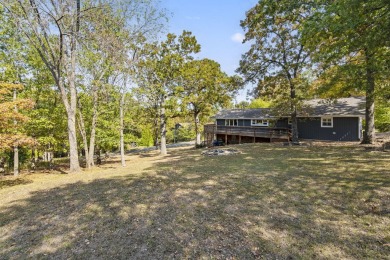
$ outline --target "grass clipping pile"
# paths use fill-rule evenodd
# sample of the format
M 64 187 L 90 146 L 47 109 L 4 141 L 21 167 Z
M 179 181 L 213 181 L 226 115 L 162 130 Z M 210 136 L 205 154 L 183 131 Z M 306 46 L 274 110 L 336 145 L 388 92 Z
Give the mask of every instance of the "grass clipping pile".
M 210 149 L 202 152 L 202 155 L 208 156 L 212 156 L 229 155 L 239 154 L 241 153 L 240 151 L 236 149 L 229 148 L 227 149 Z

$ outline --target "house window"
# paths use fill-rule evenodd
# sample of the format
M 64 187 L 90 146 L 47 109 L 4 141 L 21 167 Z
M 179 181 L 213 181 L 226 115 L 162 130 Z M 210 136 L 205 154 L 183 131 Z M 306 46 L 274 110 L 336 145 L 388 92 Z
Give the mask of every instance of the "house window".
M 225 126 L 238 126 L 238 120 L 236 119 L 226 119 L 225 122 Z
M 321 120 L 321 127 L 329 127 L 329 128 L 333 127 L 333 118 L 331 117 L 322 117 Z
M 292 120 L 290 116 L 288 119 L 288 125 L 292 125 Z
M 254 126 L 269 126 L 269 120 L 264 120 L 252 119 L 251 121 L 251 125 Z

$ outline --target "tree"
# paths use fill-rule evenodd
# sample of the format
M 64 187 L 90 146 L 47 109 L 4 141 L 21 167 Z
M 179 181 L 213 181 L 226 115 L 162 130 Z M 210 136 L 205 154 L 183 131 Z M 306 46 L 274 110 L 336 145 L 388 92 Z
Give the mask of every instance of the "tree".
M 124 123 L 126 107 L 126 97 L 130 90 L 135 84 L 135 67 L 137 66 L 139 53 L 146 41 L 157 36 L 162 31 L 166 17 L 165 10 L 159 9 L 157 4 L 158 2 L 154 0 L 141 0 L 131 1 L 123 0 L 112 5 L 117 14 L 119 23 L 123 24 L 123 28 L 117 32 L 117 38 L 123 39 L 121 44 L 115 51 L 120 55 L 116 55 L 116 62 L 113 71 L 116 79 L 119 79 L 117 86 L 121 95 L 119 107 L 120 123 L 120 147 L 121 161 L 123 168 L 126 164 L 125 160 L 124 141 L 125 137 L 124 132 L 125 128 Z
M 1 3 L 5 8 L 8 21 L 12 21 L 16 28 L 20 28 L 19 37 L 23 37 L 36 51 L 44 63 L 60 93 L 66 112 L 67 117 L 70 161 L 70 172 L 76 172 L 80 170 L 78 158 L 78 146 L 76 132 L 76 115 L 78 115 L 79 125 L 87 157 L 87 166 L 91 166 L 93 161 L 95 129 L 98 121 L 98 91 L 101 85 L 101 77 L 113 72 L 112 63 L 122 59 L 115 59 L 120 55 L 124 56 L 127 50 L 128 42 L 142 34 L 154 35 L 162 29 L 160 21 L 164 12 L 157 7 L 158 1 L 150 0 L 91 1 L 72 0 L 58 1 L 37 0 L 25 1 L 5 0 Z M 78 108 L 77 95 L 80 91 L 92 96 L 91 119 L 85 118 Z M 85 62 L 88 58 L 97 63 Z M 89 73 L 81 75 L 80 71 Z M 89 145 L 87 138 L 89 134 Z M 86 124 L 91 124 L 90 128 Z
M 140 64 L 138 76 L 141 95 L 146 96 L 152 100 L 152 104 L 156 104 L 160 120 L 160 138 L 161 146 L 160 151 L 161 155 L 167 155 L 166 146 L 167 120 L 167 113 L 170 108 L 172 113 L 178 107 L 176 103 L 178 95 L 182 90 L 180 72 L 182 67 L 185 62 L 193 59 L 192 54 L 200 52 L 200 46 L 197 42 L 195 37 L 189 31 L 185 31 L 178 37 L 173 34 L 168 34 L 166 40 L 162 42 L 147 45 Z
M 271 101 L 266 100 L 259 98 L 251 100 L 250 104 L 247 106 L 250 108 L 267 108 L 271 107 L 272 103 Z
M 200 145 L 201 141 L 200 130 L 200 123 L 213 112 L 213 108 L 225 105 L 230 101 L 232 95 L 240 85 L 239 82 L 238 77 L 229 77 L 221 71 L 220 66 L 217 62 L 207 59 L 195 60 L 185 63 L 181 71 L 181 82 L 183 86 L 183 97 L 182 102 L 192 115 L 194 122 L 196 137 L 196 145 Z
M 138 74 L 138 81 L 139 87 L 134 90 L 135 96 L 139 100 L 140 104 L 140 115 L 145 115 L 139 119 L 142 123 L 143 131 L 144 132 L 151 136 L 153 145 L 158 149 L 159 131 L 160 126 L 159 121 L 158 96 L 158 92 L 153 91 L 151 86 L 149 85 L 149 81 L 147 77 L 147 72 L 143 74 L 141 73 Z M 145 144 L 150 142 L 143 141 Z M 141 137 L 144 138 L 144 136 Z
M 33 144 L 33 139 L 27 136 L 23 131 L 22 125 L 26 122 L 28 118 L 23 114 L 19 111 L 26 109 L 31 109 L 32 104 L 31 100 L 25 99 L 17 99 L 16 92 L 23 89 L 22 85 L 18 84 L 13 84 L 2 82 L 0 82 L 0 115 L 1 113 L 0 122 L 0 151 L 15 150 L 14 161 L 14 174 L 16 177 L 19 173 L 19 168 L 18 147 L 22 145 Z
M 0 23 L 2 24 L 0 35 L 1 42 L 0 49 L 1 65 L 3 73 L 3 79 L 7 82 L 22 82 L 22 75 L 25 70 L 22 62 L 22 58 L 24 55 L 25 46 L 24 48 L 22 41 L 17 36 L 17 30 L 8 23 L 2 7 L 0 7 L 0 12 L 2 16 L 0 19 Z M 14 157 L 13 161 L 14 167 L 14 174 L 16 177 L 19 173 L 19 147 L 18 142 L 15 142 L 13 149 Z M 16 83 L 13 93 L 13 100 L 16 101 L 17 97 L 17 92 L 18 86 Z M 18 126 L 18 123 L 16 119 L 14 121 L 14 126 L 15 130 Z M 18 108 L 15 104 L 14 109 L 15 114 L 19 113 L 17 112 Z
M 297 114 L 297 107 L 299 99 L 296 92 L 305 84 L 302 84 L 303 78 L 302 73 L 307 66 L 309 55 L 308 51 L 301 42 L 301 33 L 299 30 L 299 24 L 307 17 L 309 12 L 299 5 L 288 1 L 279 1 L 265 0 L 260 2 L 246 13 L 246 19 L 241 21 L 241 25 L 246 32 L 244 42 L 248 41 L 252 42 L 250 50 L 242 56 L 238 70 L 244 77 L 246 82 L 257 82 L 259 88 L 264 88 L 271 87 L 271 89 L 278 86 L 280 91 L 270 97 L 282 99 L 282 103 L 286 103 L 286 97 L 289 96 L 289 112 L 291 113 L 292 125 L 292 141 L 297 143 L 298 139 Z
M 0 65 L 2 73 L 0 75 L 0 81 L 9 82 L 19 82 L 24 86 L 23 91 L 19 91 L 18 98 L 29 98 L 34 104 L 34 108 L 23 112 L 29 119 L 27 123 L 23 125 L 26 135 L 34 138 L 37 142 L 34 143 L 32 154 L 37 160 L 39 149 L 46 150 L 49 148 L 65 151 L 67 145 L 63 141 L 66 137 L 66 132 L 67 128 L 64 124 L 63 116 L 65 112 L 64 108 L 61 104 L 61 99 L 59 93 L 53 88 L 54 82 L 49 72 L 37 53 L 25 38 L 20 35 L 20 29 L 15 27 L 9 20 L 9 14 L 0 6 L 1 13 L 0 18 Z
M 123 84 L 121 89 L 120 94 L 121 95 L 119 104 L 120 126 L 120 147 L 121 161 L 122 167 L 126 167 L 125 156 L 124 137 L 124 119 L 125 115 L 124 113 L 125 109 L 126 93 L 126 87 L 128 83 L 127 77 L 125 76 L 123 80 Z
M 28 48 L 25 57 L 25 64 L 28 75 L 24 77 L 23 81 L 25 89 L 18 96 L 31 99 L 35 105 L 33 109 L 26 112 L 26 115 L 30 118 L 25 127 L 27 135 L 34 137 L 36 141 L 32 149 L 32 155 L 36 161 L 42 151 L 44 154 L 43 159 L 49 159 L 45 154 L 51 153 L 63 156 L 69 150 L 67 141 L 67 122 L 63 119 L 66 112 L 61 100 L 61 96 L 57 89 L 50 73 L 36 51 L 32 48 Z
M 79 54 L 80 67 L 83 72 L 82 83 L 79 89 L 78 110 L 78 124 L 84 147 L 86 163 L 86 168 L 91 168 L 94 164 L 93 158 L 95 151 L 96 130 L 99 114 L 99 105 L 104 84 L 108 81 L 109 75 L 112 71 L 118 57 L 122 53 L 121 49 L 125 44 L 125 39 L 121 36 L 124 32 L 123 22 L 120 21 L 119 17 L 115 16 L 114 12 L 110 6 L 107 5 L 102 8 L 97 9 L 88 20 L 88 26 L 90 30 L 85 32 L 85 37 L 89 41 L 85 41 Z
M 234 105 L 234 108 L 237 109 L 245 109 L 249 108 L 250 103 L 247 101 L 242 101 Z
M 117 150 L 119 147 L 119 130 L 119 104 L 120 94 L 115 86 L 109 83 L 104 85 L 99 96 L 99 114 L 96 126 L 96 147 L 98 151 L 102 150 L 108 152 L 106 151 Z
M 62 100 L 65 107 L 67 116 L 69 146 L 70 162 L 70 172 L 76 172 L 80 171 L 78 156 L 77 140 L 76 133 L 76 114 L 77 102 L 76 79 L 76 61 L 78 44 L 82 15 L 89 10 L 93 10 L 92 6 L 81 7 L 80 0 L 50 1 L 12 1 L 10 0 L 3 3 L 11 19 L 20 30 L 23 35 L 35 49 L 51 74 L 57 87 L 60 91 Z
M 375 122 L 375 126 L 379 131 L 386 132 L 390 131 L 390 80 L 389 80 L 385 82 L 381 82 L 378 89 L 378 94 L 375 118 L 376 118 Z
M 316 11 L 303 25 L 304 36 L 303 41 L 312 51 L 315 55 L 315 59 L 320 62 L 323 68 L 326 69 L 336 66 L 341 67 L 356 79 L 360 79 L 363 74 L 363 80 L 365 86 L 366 100 L 366 119 L 365 130 L 362 143 L 372 143 L 375 139 L 374 115 L 376 94 L 376 85 L 384 73 L 387 74 L 383 69 L 387 67 L 386 63 L 388 62 L 390 42 L 390 6 L 387 1 L 383 0 L 362 1 L 358 0 L 340 0 L 336 1 L 313 1 L 309 3 L 316 5 Z

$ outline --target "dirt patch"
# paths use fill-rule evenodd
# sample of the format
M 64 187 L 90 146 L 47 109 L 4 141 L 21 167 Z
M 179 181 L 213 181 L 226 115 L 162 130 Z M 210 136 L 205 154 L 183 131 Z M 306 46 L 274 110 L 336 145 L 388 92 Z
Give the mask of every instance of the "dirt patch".
M 229 155 L 240 154 L 241 152 L 239 150 L 231 148 L 228 148 L 224 149 L 209 149 L 205 151 L 202 152 L 202 155 L 209 156 L 214 156 Z

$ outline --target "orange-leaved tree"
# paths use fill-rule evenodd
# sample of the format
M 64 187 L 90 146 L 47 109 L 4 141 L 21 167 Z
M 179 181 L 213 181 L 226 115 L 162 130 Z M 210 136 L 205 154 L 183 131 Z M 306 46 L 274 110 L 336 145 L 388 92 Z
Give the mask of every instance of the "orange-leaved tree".
M 33 143 L 33 139 L 23 133 L 23 123 L 29 119 L 21 111 L 32 108 L 33 102 L 28 99 L 18 99 L 16 95 L 17 91 L 23 90 L 23 86 L 19 84 L 0 82 L 0 149 L 0 153 L 14 149 L 15 154 L 14 161 L 14 175 L 18 175 L 19 172 L 18 165 L 19 164 L 17 155 L 18 147 L 31 144 Z

